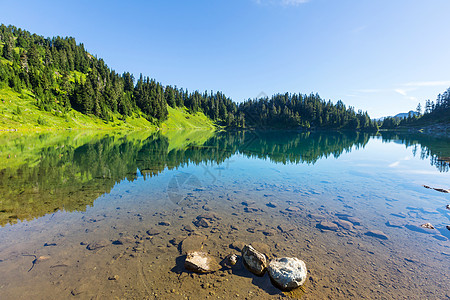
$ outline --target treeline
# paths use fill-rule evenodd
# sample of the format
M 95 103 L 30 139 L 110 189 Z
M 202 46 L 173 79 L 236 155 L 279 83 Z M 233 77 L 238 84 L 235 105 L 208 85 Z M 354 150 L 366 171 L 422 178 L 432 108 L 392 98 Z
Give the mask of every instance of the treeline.
M 450 122 L 450 87 L 443 93 L 438 95 L 436 101 L 430 101 L 429 99 L 425 101 L 425 105 L 422 112 L 422 105 L 419 103 L 414 114 L 411 111 L 407 116 L 403 118 L 395 117 L 388 117 L 381 121 L 380 120 L 378 126 L 384 129 L 393 129 L 398 127 L 411 126 L 417 125 L 424 124 L 428 122 L 433 123 L 437 121 L 446 122 Z
M 305 128 L 333 128 L 377 130 L 377 124 L 371 120 L 366 112 L 356 111 L 351 107 L 346 108 L 340 100 L 336 104 L 321 99 L 318 95 L 286 94 L 278 94 L 268 98 L 253 99 L 237 104 L 220 92 L 191 92 L 175 86 L 165 86 L 151 78 L 141 75 L 137 80 L 128 72 L 120 74 L 109 68 L 103 60 L 89 54 L 85 49 L 83 44 L 77 44 L 73 37 L 61 37 L 45 38 L 13 26 L 0 25 L 1 58 L 0 71 L 0 86 L 9 86 L 19 93 L 24 89 L 31 90 L 36 100 L 36 106 L 40 109 L 64 115 L 71 108 L 86 114 L 92 114 L 110 122 L 117 113 L 122 118 L 141 115 L 150 121 L 156 123 L 166 120 L 168 116 L 168 107 L 188 109 L 192 113 L 201 112 L 221 126 L 240 128 L 252 127 Z
M 361 110 L 356 113 L 353 107 L 346 107 L 340 99 L 335 105 L 330 101 L 325 101 L 317 94 L 304 95 L 300 94 L 276 94 L 269 99 L 268 97 L 253 100 L 249 100 L 239 105 L 239 113 L 243 112 L 246 125 L 252 127 L 270 127 L 291 128 L 295 127 L 310 128 L 322 128 L 327 129 L 331 128 L 371 130 L 376 131 L 378 128 L 376 122 L 370 119 L 369 115 Z

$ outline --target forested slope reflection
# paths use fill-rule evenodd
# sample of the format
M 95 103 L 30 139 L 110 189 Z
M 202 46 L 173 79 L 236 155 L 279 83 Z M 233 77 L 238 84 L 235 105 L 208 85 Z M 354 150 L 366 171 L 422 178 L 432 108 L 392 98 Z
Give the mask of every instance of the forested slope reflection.
M 382 132 L 382 137 L 384 142 L 396 142 L 405 145 L 406 148 L 411 148 L 414 156 L 419 156 L 423 160 L 429 159 L 431 165 L 436 167 L 441 172 L 448 172 L 450 167 L 450 138 L 439 136 L 439 137 L 422 134 L 395 133 L 393 132 Z
M 366 133 L 321 132 L 305 133 L 278 131 L 259 132 L 255 131 L 238 131 L 236 132 L 180 132 L 163 134 L 158 132 L 104 133 L 71 132 L 62 134 L 51 133 L 24 135 L 0 135 L 0 155 L 7 158 L 0 165 L 0 192 L 3 196 L 0 206 L 0 225 L 13 224 L 20 220 L 31 220 L 59 210 L 70 211 L 83 211 L 101 195 L 110 192 L 115 184 L 125 179 L 131 181 L 138 177 L 137 170 L 146 179 L 158 174 L 164 170 L 192 164 L 220 164 L 237 152 L 251 158 L 266 159 L 276 163 L 302 163 L 313 164 L 322 158 L 338 157 L 344 152 L 363 147 L 369 142 L 370 135 Z M 401 142 L 407 145 L 424 144 L 429 154 L 422 157 L 441 157 L 441 148 L 433 142 L 405 138 Z M 400 139 L 397 137 L 382 136 L 387 139 Z M 433 158 L 431 163 L 436 164 L 437 159 Z
M 166 168 L 170 169 L 189 162 L 198 163 L 212 160 L 213 155 L 190 155 L 183 149 L 200 141 L 190 138 L 185 140 L 186 144 L 180 143 L 178 148 L 169 148 L 171 138 L 158 133 L 137 132 L 129 134 L 116 133 L 112 134 L 87 133 L 41 134 L 0 136 L 0 152 L 2 156 L 7 158 L 0 166 L 0 192 L 3 198 L 0 204 L 0 225 L 13 224 L 20 220 L 30 220 L 59 210 L 72 211 L 84 211 L 88 205 L 92 205 L 95 199 L 104 193 L 108 193 L 117 182 L 126 179 L 131 181 L 137 178 L 138 168 L 146 176 L 151 176 L 159 173 Z M 200 135 L 201 137 L 208 136 L 208 132 Z

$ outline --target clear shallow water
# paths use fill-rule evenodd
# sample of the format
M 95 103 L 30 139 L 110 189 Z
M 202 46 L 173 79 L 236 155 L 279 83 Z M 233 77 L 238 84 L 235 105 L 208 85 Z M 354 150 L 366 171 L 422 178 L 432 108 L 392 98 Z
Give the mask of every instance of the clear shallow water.
M 449 297 L 450 251 L 450 211 L 444 208 L 450 201 L 450 195 L 422 187 L 450 188 L 448 165 L 450 154 L 450 139 L 386 133 L 382 136 L 336 133 L 252 132 L 229 133 L 189 132 L 161 134 L 149 133 L 102 133 L 70 132 L 64 134 L 0 135 L 0 148 L 2 160 L 0 175 L 0 291 L 6 299 L 91 298 L 181 299 L 224 298 L 279 298 L 286 297 L 310 299 L 337 298 L 445 299 Z M 302 290 L 284 294 L 272 286 L 267 276 L 256 278 L 240 266 L 206 275 L 191 274 L 184 270 L 180 244 L 188 235 L 199 234 L 204 237 L 203 249 L 219 259 L 235 252 L 244 243 L 250 243 L 271 257 L 296 256 L 306 261 L 309 277 Z M 339 226 L 336 231 L 321 228 L 320 221 L 338 222 L 349 217 L 359 218 L 359 224 L 346 229 Z M 214 214 L 208 228 L 198 227 L 193 223 L 201 213 Z M 380 230 L 389 238 L 383 239 L 367 235 L 368 230 Z M 431 222 L 436 230 L 421 229 L 420 224 Z M 105 247 L 88 251 L 87 246 L 95 243 Z M 158 225 L 166 221 L 170 226 Z

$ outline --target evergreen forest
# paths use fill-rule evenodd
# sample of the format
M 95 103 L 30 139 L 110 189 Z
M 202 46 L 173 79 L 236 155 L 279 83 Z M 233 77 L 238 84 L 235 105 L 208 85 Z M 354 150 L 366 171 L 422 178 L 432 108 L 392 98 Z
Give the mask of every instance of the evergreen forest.
M 0 25 L 0 88 L 10 88 L 19 94 L 25 90 L 30 92 L 35 100 L 36 109 L 63 115 L 72 109 L 87 115 L 93 115 L 107 122 L 112 121 L 114 116 L 128 117 L 141 116 L 154 124 L 158 124 L 168 118 L 168 107 L 177 108 L 184 108 L 190 113 L 201 112 L 220 126 L 228 128 L 273 128 L 320 129 L 343 129 L 376 131 L 379 124 L 371 119 L 367 113 L 344 105 L 340 100 L 335 103 L 323 99 L 317 94 L 288 93 L 248 100 L 237 103 L 219 91 L 191 91 L 175 86 L 165 85 L 147 76 L 141 75 L 137 79 L 128 72 L 120 74 L 109 67 L 104 60 L 89 53 L 82 43 L 77 43 L 73 37 L 58 37 L 47 38 L 13 26 Z M 448 94 L 446 104 L 448 108 Z

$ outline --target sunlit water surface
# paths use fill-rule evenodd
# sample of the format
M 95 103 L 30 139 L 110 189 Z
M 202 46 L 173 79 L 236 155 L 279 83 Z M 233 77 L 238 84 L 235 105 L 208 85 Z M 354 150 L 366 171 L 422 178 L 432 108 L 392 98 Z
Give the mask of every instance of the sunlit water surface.
M 233 299 L 274 299 L 286 297 L 309 299 L 362 299 L 445 299 L 450 297 L 450 232 L 446 227 L 450 222 L 450 194 L 423 187 L 450 189 L 450 139 L 385 133 L 382 137 L 358 133 L 241 132 L 214 134 L 210 132 L 128 133 L 69 132 L 62 134 L 1 134 L 0 139 L 0 294 L 2 299 L 63 299 L 68 298 L 93 299 Z M 303 288 L 284 294 L 271 284 L 267 274 L 262 277 L 253 276 L 239 263 L 233 268 L 202 275 L 187 272 L 183 266 L 182 242 L 185 238 L 197 234 L 204 236 L 203 248 L 219 261 L 230 253 L 236 253 L 245 244 L 251 244 L 270 257 L 294 256 L 306 261 L 308 278 Z M 195 226 L 196 216 L 209 212 L 208 227 Z M 348 229 L 338 225 L 339 220 L 350 220 L 354 223 Z M 325 221 L 336 224 L 336 228 L 326 229 L 320 224 Z M 425 229 L 419 226 L 430 222 L 436 229 Z M 372 236 L 371 230 L 380 230 L 385 236 Z

